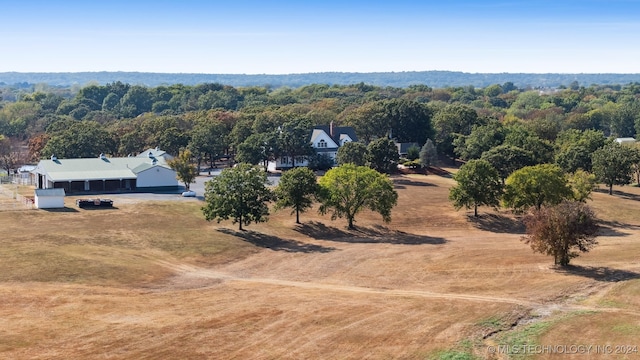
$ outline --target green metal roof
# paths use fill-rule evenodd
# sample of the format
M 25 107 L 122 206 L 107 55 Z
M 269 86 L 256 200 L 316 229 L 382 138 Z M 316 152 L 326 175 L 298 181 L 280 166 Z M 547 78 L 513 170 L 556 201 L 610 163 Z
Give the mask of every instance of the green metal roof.
M 142 157 L 106 158 L 95 158 L 69 159 L 41 160 L 36 168 L 35 172 L 40 173 L 46 173 L 53 182 L 62 181 L 93 180 L 122 179 L 136 179 L 139 172 L 146 170 L 155 166 L 160 166 L 166 168 L 170 168 L 162 157 L 154 159 Z

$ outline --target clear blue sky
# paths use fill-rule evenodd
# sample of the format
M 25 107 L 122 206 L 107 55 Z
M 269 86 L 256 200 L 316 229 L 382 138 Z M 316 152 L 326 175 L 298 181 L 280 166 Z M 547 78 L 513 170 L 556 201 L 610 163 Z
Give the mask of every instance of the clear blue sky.
M 177 73 L 280 74 L 333 71 L 344 72 L 368 72 L 446 70 L 472 72 L 640 73 L 640 0 L 492 0 L 384 1 L 314 0 L 284 1 L 227 0 L 223 1 L 177 0 L 44 1 L 0 0 L 0 71 L 39 72 L 130 71 Z

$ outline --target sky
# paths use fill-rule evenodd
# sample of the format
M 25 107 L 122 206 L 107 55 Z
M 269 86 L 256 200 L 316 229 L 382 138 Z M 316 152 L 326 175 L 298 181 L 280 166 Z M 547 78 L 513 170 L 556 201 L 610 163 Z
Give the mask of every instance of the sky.
M 393 72 L 438 70 L 474 73 L 640 73 L 640 0 L 422 0 L 357 1 L 343 0 L 272 0 L 173 0 L 113 0 L 107 1 L 79 0 L 0 0 L 0 72 L 51 72 L 128 71 L 174 73 L 239 74 L 286 74 L 328 72 Z

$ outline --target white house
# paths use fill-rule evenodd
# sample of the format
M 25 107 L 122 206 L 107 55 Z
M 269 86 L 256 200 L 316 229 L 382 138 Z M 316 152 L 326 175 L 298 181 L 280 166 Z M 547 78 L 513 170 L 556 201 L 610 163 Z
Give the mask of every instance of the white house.
M 65 193 L 64 189 L 58 188 L 51 189 L 36 189 L 35 191 L 34 204 L 35 208 L 42 209 L 60 208 L 64 208 L 64 201 Z
M 64 189 L 66 193 L 91 192 L 151 191 L 177 189 L 178 183 L 175 171 L 168 166 L 167 162 L 163 156 L 155 157 L 153 153 L 146 153 L 146 156 L 111 158 L 101 155 L 95 158 L 67 159 L 59 159 L 53 156 L 48 160 L 41 160 L 32 172 L 36 189 Z
M 315 150 L 317 154 L 325 154 L 332 158 L 335 162 L 336 155 L 339 147 L 348 142 L 358 141 L 355 131 L 352 127 L 336 127 L 331 121 L 330 125 L 315 126 L 312 130 L 309 139 L 312 146 Z M 295 167 L 307 166 L 309 162 L 306 157 L 299 157 L 294 160 L 286 156 L 282 156 L 274 162 L 269 162 L 268 168 L 270 171 L 290 168 Z

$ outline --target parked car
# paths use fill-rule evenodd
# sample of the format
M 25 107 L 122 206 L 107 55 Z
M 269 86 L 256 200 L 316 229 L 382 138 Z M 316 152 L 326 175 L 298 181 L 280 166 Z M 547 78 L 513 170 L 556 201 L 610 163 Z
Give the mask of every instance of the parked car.
M 196 197 L 196 192 L 191 190 L 187 191 L 182 192 L 182 196 L 185 197 Z

